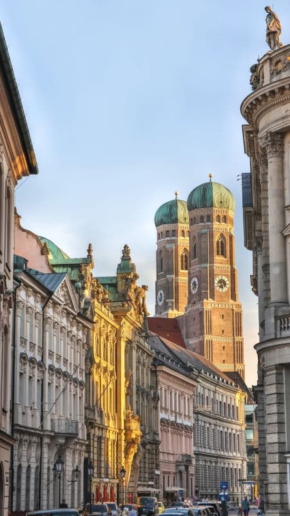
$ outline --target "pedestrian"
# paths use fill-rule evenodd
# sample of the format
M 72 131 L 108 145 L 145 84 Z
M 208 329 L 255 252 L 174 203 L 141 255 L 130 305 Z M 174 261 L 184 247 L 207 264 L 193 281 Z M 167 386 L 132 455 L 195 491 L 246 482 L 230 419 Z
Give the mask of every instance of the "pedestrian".
M 244 516 L 248 516 L 250 508 L 250 505 L 248 500 L 246 496 L 245 496 L 242 501 L 242 508 L 244 515 Z
M 129 512 L 129 516 L 137 516 L 137 512 L 135 508 L 132 506 L 131 510 Z
M 68 508 L 68 504 L 66 503 L 64 499 L 63 499 L 61 503 L 60 504 L 60 508 Z

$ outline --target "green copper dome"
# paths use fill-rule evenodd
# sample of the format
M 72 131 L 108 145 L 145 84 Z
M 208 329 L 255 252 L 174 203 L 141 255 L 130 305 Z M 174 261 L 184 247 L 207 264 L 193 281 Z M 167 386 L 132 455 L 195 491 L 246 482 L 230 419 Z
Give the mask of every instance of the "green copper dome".
M 69 259 L 69 256 L 64 252 L 50 240 L 44 237 L 40 236 L 39 237 L 39 238 L 43 245 L 45 242 L 47 246 L 49 251 L 49 255 L 48 256 L 49 260 L 58 260 Z
M 225 187 L 221 184 L 209 181 L 195 188 L 189 195 L 187 201 L 188 212 L 189 211 L 200 208 L 225 208 L 234 211 L 235 209 L 235 200 L 231 192 Z
M 166 224 L 177 224 L 175 223 L 187 224 L 189 223 L 189 219 L 186 201 L 180 200 L 176 197 L 175 199 L 167 202 L 160 206 L 156 212 L 154 219 L 155 225 L 157 227 Z

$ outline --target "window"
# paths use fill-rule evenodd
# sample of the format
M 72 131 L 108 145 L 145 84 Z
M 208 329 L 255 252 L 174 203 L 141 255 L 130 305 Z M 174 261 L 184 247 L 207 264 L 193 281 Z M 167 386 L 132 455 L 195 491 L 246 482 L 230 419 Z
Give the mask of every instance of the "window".
M 200 216 L 200 223 L 204 223 L 204 216 Z
M 217 215 L 216 220 L 216 222 L 220 223 L 221 220 L 219 215 Z
M 210 222 L 211 220 L 211 219 L 210 215 L 207 215 L 207 222 Z
M 16 488 L 16 510 L 20 511 L 21 505 L 21 486 L 22 478 L 21 480 L 22 472 L 22 466 L 20 463 L 17 468 Z
M 26 471 L 26 483 L 25 502 L 25 510 L 28 511 L 30 510 L 30 488 L 31 472 L 31 468 L 29 464 Z
M 249 414 L 246 414 L 246 418 L 244 419 L 246 419 L 246 423 L 248 424 L 252 424 L 254 421 L 253 417 L 253 413 Z
M 192 244 L 192 258 L 195 259 L 197 258 L 197 251 L 196 238 L 194 238 Z
M 181 237 L 185 237 L 185 231 L 183 230 L 181 230 Z
M 176 230 L 172 230 L 172 237 L 175 237 L 176 235 Z
M 254 432 L 253 429 L 246 429 L 246 440 L 253 440 L 254 436 Z
M 222 256 L 226 257 L 226 241 L 224 236 L 223 235 L 219 235 L 216 242 L 216 253 L 218 256 Z
M 228 222 L 227 221 L 227 220 L 226 216 L 223 216 L 222 221 L 224 223 Z
M 188 270 L 188 252 L 185 250 L 184 250 L 181 255 L 181 270 Z
M 163 258 L 162 251 L 160 251 L 159 256 L 159 264 L 160 272 L 163 272 Z

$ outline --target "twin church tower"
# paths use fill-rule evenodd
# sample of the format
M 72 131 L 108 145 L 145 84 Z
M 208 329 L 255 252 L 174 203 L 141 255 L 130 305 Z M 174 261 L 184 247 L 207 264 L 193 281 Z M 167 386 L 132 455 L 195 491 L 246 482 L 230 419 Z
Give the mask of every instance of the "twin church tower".
M 238 299 L 237 270 L 235 264 L 234 216 L 235 202 L 233 195 L 225 186 L 211 181 L 211 175 L 209 182 L 196 187 L 188 196 L 187 202 L 179 199 L 177 191 L 175 199 L 167 202 L 158 209 L 155 215 L 155 223 L 157 231 L 156 272 L 156 304 L 155 317 L 170 318 L 176 317 L 187 348 L 204 356 L 224 372 L 238 372 L 244 379 L 244 355 L 242 325 L 242 306 Z

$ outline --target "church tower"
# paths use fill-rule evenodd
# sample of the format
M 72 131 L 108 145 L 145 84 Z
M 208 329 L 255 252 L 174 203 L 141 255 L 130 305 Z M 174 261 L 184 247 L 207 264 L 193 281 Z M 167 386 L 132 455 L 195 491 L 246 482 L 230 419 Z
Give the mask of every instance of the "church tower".
M 189 219 L 186 201 L 180 200 L 177 197 L 179 193 L 175 192 L 175 199 L 167 202 L 160 207 L 157 211 L 154 219 L 157 232 L 156 275 L 156 304 L 155 315 L 159 316 L 172 318 L 184 313 L 188 298 L 188 280 L 189 258 Z
M 190 194 L 187 201 L 190 225 L 190 267 L 188 281 L 188 304 L 184 318 L 180 321 L 184 338 L 187 348 L 204 356 L 216 365 L 221 371 L 238 371 L 244 379 L 244 355 L 242 331 L 242 306 L 238 299 L 238 293 L 237 272 L 235 262 L 234 216 L 235 202 L 234 198 L 230 191 L 222 185 L 211 181 L 210 175 L 210 181 L 195 188 Z
M 186 202 L 176 198 L 162 205 L 155 214 L 155 223 L 157 231 L 156 272 L 156 302 L 155 317 L 176 318 L 187 348 L 202 355 L 212 362 L 221 370 L 228 372 L 237 371 L 244 379 L 244 348 L 242 328 L 242 306 L 238 298 L 237 270 L 235 263 L 235 249 L 234 220 L 235 200 L 230 191 L 222 185 L 211 181 L 210 175 L 210 181 L 195 188 L 190 194 Z

